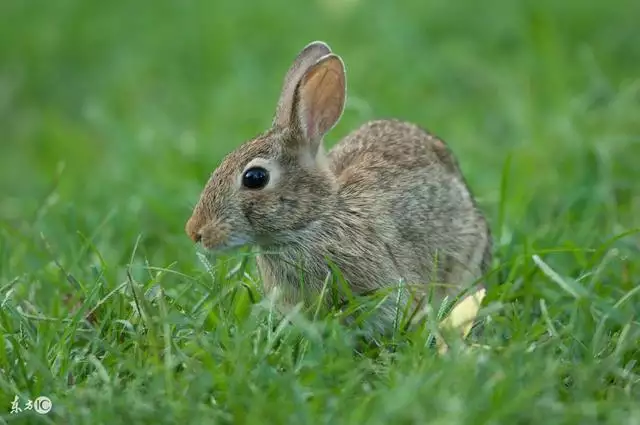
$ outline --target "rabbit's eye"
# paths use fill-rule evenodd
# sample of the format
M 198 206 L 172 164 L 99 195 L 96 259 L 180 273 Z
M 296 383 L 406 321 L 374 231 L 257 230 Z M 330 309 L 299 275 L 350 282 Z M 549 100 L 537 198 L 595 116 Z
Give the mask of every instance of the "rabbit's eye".
M 242 181 L 243 186 L 249 189 L 260 189 L 266 186 L 269 181 L 269 174 L 267 170 L 261 167 L 254 167 L 245 171 Z

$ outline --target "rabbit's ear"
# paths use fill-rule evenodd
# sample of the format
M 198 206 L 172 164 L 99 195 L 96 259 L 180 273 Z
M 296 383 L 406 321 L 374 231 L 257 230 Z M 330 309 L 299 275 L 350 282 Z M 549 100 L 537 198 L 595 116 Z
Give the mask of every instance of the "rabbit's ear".
M 322 57 L 331 53 L 330 47 L 325 43 L 321 41 L 314 41 L 305 46 L 297 56 L 285 76 L 281 93 L 273 121 L 273 125 L 283 128 L 288 127 L 292 124 L 291 121 L 293 114 L 294 95 L 299 81 L 306 71 Z
M 334 54 L 329 54 L 324 56 L 306 71 L 297 86 L 294 98 L 295 127 L 300 133 L 304 142 L 308 143 L 311 150 L 312 156 L 316 154 L 319 145 L 324 135 L 336 125 L 343 113 L 346 100 L 346 75 L 344 63 L 340 57 Z

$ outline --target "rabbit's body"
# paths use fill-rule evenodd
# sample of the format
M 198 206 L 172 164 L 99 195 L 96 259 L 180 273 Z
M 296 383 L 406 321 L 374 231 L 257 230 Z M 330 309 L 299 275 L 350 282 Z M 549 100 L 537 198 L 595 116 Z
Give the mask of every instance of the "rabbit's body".
M 491 246 L 487 225 L 462 179 L 456 161 L 443 142 L 413 124 L 395 120 L 380 120 L 367 123 L 340 141 L 327 155 L 327 165 L 335 181 L 334 192 L 326 194 L 323 206 L 328 214 L 318 217 L 310 226 L 281 242 L 260 247 L 261 251 L 274 254 L 258 254 L 257 262 L 267 290 L 278 289 L 283 301 L 291 305 L 320 293 L 328 272 L 326 258 L 331 259 L 355 294 L 363 294 L 403 282 L 428 290 L 428 283 L 436 283 L 435 296 L 454 295 L 465 282 L 469 284 L 486 272 L 491 256 Z M 392 295 L 377 317 L 385 322 L 378 325 L 383 329 L 396 314 L 392 308 L 397 299 Z
M 395 120 L 381 120 L 368 122 L 348 135 L 326 154 L 322 148 L 322 136 L 333 127 L 343 112 L 346 88 L 343 63 L 324 43 L 312 43 L 301 52 L 287 75 L 272 129 L 243 145 L 227 156 L 213 174 L 187 226 L 187 231 L 193 239 L 214 250 L 251 243 L 259 248 L 257 263 L 267 292 L 279 292 L 283 303 L 311 302 L 321 291 L 330 270 L 328 261 L 335 265 L 355 294 L 363 294 L 403 283 L 423 288 L 421 294 L 426 294 L 430 283 L 437 283 L 436 295 L 454 294 L 486 272 L 491 258 L 490 231 L 467 186 L 454 157 L 442 141 L 413 124 Z M 393 315 L 394 296 L 383 307 L 375 325 L 384 331 Z M 401 299 L 403 305 L 408 298 L 404 292 Z

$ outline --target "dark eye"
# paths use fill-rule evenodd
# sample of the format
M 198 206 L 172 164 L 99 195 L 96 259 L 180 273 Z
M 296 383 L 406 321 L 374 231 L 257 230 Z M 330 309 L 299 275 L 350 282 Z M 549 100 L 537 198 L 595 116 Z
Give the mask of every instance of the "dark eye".
M 267 170 L 261 167 L 254 167 L 245 171 L 242 181 L 243 186 L 249 189 L 260 189 L 266 186 L 269 181 L 269 175 Z

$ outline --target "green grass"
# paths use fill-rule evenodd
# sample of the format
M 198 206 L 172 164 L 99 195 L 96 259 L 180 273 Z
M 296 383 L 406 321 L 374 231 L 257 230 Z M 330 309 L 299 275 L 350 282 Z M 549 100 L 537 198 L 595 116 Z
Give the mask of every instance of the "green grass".
M 640 166 L 640 40 L 637 27 L 640 3 L 632 0 L 446 2 L 442 0 L 391 2 L 381 0 L 247 3 L 224 1 L 99 2 L 70 0 L 44 2 L 3 0 L 0 7 L 0 423 L 286 423 L 363 424 L 410 423 L 451 424 L 640 424 Z M 446 357 L 425 346 L 427 331 L 395 335 L 377 347 L 360 347 L 356 331 L 339 325 L 337 319 L 299 314 L 282 323 L 262 300 L 260 282 L 252 261 L 232 272 L 241 257 L 232 255 L 207 269 L 182 229 L 207 178 L 224 154 L 268 126 L 284 73 L 299 48 L 315 38 L 327 41 L 347 63 L 349 95 L 345 117 L 327 139 L 329 145 L 366 119 L 390 116 L 416 121 L 449 142 L 492 225 L 496 247 L 485 312 L 485 332 L 475 339 L 490 348 L 466 350 L 457 342 Z M 46 394 L 54 401 L 49 415 L 10 415 L 10 405 L 16 394 L 24 400 Z

